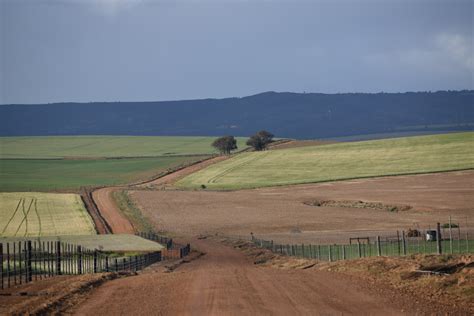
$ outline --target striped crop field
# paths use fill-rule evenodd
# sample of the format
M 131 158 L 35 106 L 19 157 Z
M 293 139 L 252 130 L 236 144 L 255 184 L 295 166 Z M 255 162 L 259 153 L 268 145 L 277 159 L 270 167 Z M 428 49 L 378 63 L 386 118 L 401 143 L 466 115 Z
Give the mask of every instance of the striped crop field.
M 203 185 L 210 189 L 240 189 L 284 185 L 321 182 L 339 180 L 394 175 L 425 173 L 471 169 L 474 169 L 474 132 L 409 137 L 390 139 L 333 144 L 257 152 L 249 152 L 236 155 L 232 158 L 210 166 L 186 177 L 177 182 L 177 187 L 197 189 Z
M 79 195 L 75 194 L 62 194 L 30 192 L 13 192 L 9 193 L 0 193 L 0 237 L 32 237 L 45 236 L 68 235 L 96 235 L 93 221 L 86 209 Z

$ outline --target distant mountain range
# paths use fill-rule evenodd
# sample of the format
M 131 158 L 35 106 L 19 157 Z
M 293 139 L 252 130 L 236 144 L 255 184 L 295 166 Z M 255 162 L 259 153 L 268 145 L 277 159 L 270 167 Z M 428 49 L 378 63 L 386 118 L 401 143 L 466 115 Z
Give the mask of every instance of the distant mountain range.
M 325 94 L 317 93 L 286 93 L 267 92 L 247 97 L 237 98 L 150 102 L 108 102 L 40 104 L 28 105 L 17 104 L 0 106 L 0 136 L 62 135 L 158 135 L 215 136 L 224 135 L 247 136 L 261 129 L 269 130 L 278 137 L 286 137 L 304 139 L 326 138 L 367 134 L 468 130 L 474 130 L 474 90 L 458 91 L 387 93 L 368 94 L 364 93 Z

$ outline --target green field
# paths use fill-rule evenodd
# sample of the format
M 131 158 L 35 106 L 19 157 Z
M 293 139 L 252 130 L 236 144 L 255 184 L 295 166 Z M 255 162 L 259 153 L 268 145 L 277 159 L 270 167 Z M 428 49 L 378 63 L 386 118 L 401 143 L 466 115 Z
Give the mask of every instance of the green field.
M 159 243 L 145 239 L 135 235 L 125 234 L 108 234 L 106 235 L 74 235 L 52 236 L 36 238 L 14 237 L 0 238 L 0 243 L 23 241 L 23 240 L 50 241 L 59 241 L 71 244 L 80 245 L 89 249 L 98 249 L 103 251 L 118 252 L 134 252 L 157 251 L 161 251 L 164 247 Z
M 207 155 L 217 153 L 211 145 L 216 137 L 183 137 L 161 136 L 49 136 L 47 137 L 0 137 L 0 159 L 10 158 L 33 159 L 72 158 L 125 157 L 148 157 L 186 155 Z M 239 150 L 245 148 L 245 138 L 237 138 Z
M 243 153 L 188 176 L 178 182 L 177 186 L 183 188 L 199 188 L 202 184 L 211 189 L 236 189 L 306 183 L 379 176 L 433 172 L 468 169 L 474 168 L 474 133 L 470 132 L 379 140 L 295 148 L 271 151 Z
M 83 186 L 97 186 L 123 184 L 149 178 L 162 172 L 169 168 L 199 160 L 205 158 L 199 156 L 187 157 L 182 156 L 178 157 L 172 157 L 112 159 L 84 160 L 7 160 L 0 160 L 0 191 L 45 191 L 68 190 L 76 190 Z
M 80 196 L 75 194 L 60 194 L 29 192 L 17 192 L 13 193 L 0 193 L 0 236 L 4 237 L 13 236 L 21 237 L 38 236 L 67 235 L 92 235 L 96 234 L 93 221 L 85 208 Z

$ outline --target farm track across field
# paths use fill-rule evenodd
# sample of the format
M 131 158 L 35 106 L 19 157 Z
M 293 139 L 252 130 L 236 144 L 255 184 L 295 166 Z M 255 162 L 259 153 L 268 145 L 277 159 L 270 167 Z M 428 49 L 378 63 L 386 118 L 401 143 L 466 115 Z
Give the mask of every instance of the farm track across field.
M 214 163 L 227 159 L 229 157 L 223 156 L 218 156 L 199 161 L 186 166 L 180 166 L 177 170 L 173 170 L 168 173 L 157 178 L 132 184 L 125 186 L 119 186 L 99 188 L 91 193 L 92 202 L 96 205 L 100 216 L 105 220 L 112 233 L 134 233 L 135 229 L 130 221 L 123 215 L 113 198 L 113 193 L 118 190 L 129 188 L 144 188 L 148 186 L 157 187 L 164 187 L 187 175 L 204 168 Z M 99 219 L 95 216 L 93 216 L 96 226 L 103 226 Z

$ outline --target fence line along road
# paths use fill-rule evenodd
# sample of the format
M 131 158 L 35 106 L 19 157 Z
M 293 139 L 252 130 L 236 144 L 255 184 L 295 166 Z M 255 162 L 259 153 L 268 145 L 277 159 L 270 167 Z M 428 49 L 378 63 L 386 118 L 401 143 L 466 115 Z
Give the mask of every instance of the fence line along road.
M 161 251 L 157 251 L 131 256 L 121 256 L 117 254 L 108 253 L 95 249 L 89 249 L 78 245 L 56 241 L 50 241 L 30 240 L 0 243 L 0 289 L 10 288 L 10 287 L 59 275 L 74 275 L 109 272 L 138 271 L 154 263 L 167 259 L 182 258 L 190 253 L 190 244 L 182 245 L 173 243 L 172 239 L 154 234 L 137 233 L 140 236 L 163 244 L 167 247 Z
M 274 243 L 273 240 L 266 240 L 257 238 L 252 234 L 250 239 L 246 238 L 240 238 L 238 239 L 249 240 L 258 247 L 267 249 L 283 255 L 315 259 L 323 261 L 332 261 L 354 259 L 375 256 L 403 256 L 415 254 L 451 254 L 474 253 L 474 241 L 467 230 L 463 232 L 458 224 L 455 228 L 448 228 L 448 233 L 441 229 L 439 222 L 436 230 L 423 230 L 398 231 L 393 236 L 375 237 L 367 237 L 361 236 L 349 238 L 349 244 L 290 244 Z

